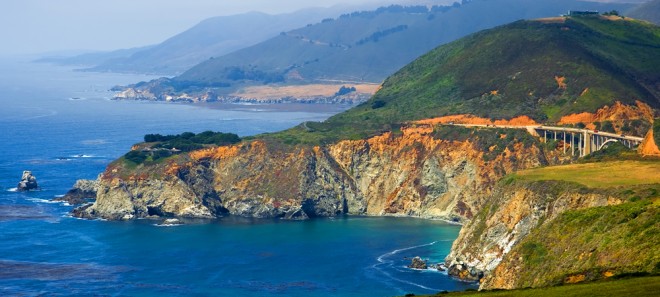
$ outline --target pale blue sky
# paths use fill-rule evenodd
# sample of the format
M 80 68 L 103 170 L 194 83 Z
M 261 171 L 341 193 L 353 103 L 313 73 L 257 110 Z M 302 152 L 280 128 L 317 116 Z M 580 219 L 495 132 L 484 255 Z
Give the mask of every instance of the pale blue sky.
M 252 11 L 260 11 L 272 14 L 290 12 L 312 6 L 328 7 L 333 5 L 360 4 L 379 2 L 402 2 L 385 0 L 202 0 L 19 0 L 2 0 L 0 4 L 0 39 L 3 44 L 0 48 L 0 55 L 17 54 L 28 54 L 67 50 L 108 50 L 148 45 L 158 43 L 194 25 L 205 18 L 222 15 L 229 15 Z M 448 0 L 437 0 L 441 2 Z

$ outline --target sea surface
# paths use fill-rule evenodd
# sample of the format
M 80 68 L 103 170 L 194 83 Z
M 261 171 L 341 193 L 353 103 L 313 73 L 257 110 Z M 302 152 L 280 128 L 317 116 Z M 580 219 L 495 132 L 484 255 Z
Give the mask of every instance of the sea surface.
M 0 59 L 0 296 L 391 296 L 412 293 L 418 294 L 474 288 L 474 284 L 459 282 L 438 271 L 408 269 L 409 258 L 418 255 L 439 263 L 447 254 L 461 227 L 442 222 L 409 218 L 344 217 L 300 221 L 263 220 L 229 217 L 216 220 L 189 220 L 182 226 L 157 227 L 161 220 L 139 220 L 124 222 L 74 219 L 68 216 L 71 206 L 49 201 L 65 193 L 78 178 L 94 179 L 109 162 L 123 154 L 146 133 L 165 134 L 211 130 L 237 133 L 242 136 L 281 130 L 309 120 L 323 120 L 348 106 L 291 105 L 287 107 L 263 105 L 224 105 L 202 106 L 179 104 L 110 101 L 110 87 L 154 78 L 138 75 L 75 72 L 72 68 L 33 63 L 12 59 Z M 41 186 L 41 191 L 22 193 L 14 191 L 23 170 L 31 170 Z

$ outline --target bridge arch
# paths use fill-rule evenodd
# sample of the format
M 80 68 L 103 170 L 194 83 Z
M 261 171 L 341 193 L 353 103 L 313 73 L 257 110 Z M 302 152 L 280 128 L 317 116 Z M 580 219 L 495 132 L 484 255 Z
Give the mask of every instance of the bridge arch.
M 607 140 L 601 144 L 598 148 L 598 150 L 602 150 L 608 143 L 619 142 L 620 142 L 619 140 L 614 138 L 611 138 Z

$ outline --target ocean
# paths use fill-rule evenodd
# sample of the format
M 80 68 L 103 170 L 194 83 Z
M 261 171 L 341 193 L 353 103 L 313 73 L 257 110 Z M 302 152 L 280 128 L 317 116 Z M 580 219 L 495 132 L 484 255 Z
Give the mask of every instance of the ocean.
M 435 262 L 443 261 L 461 227 L 438 221 L 409 218 L 374 217 L 340 217 L 301 221 L 265 220 L 231 217 L 214 220 L 187 220 L 185 225 L 166 227 L 156 226 L 161 221 L 139 220 L 123 222 L 75 219 L 68 215 L 72 207 L 63 203 L 49 202 L 52 198 L 65 193 L 77 179 L 94 179 L 111 161 L 120 156 L 147 133 L 169 134 L 210 130 L 236 133 L 244 136 L 284 129 L 308 120 L 320 121 L 347 108 L 343 106 L 309 105 L 201 105 L 111 101 L 110 87 L 154 78 L 142 75 L 78 72 L 69 67 L 30 63 L 26 60 L 0 59 L 0 219 L 0 296 L 338 296 L 391 296 L 409 293 L 427 294 L 445 290 L 463 290 L 477 286 L 455 280 L 438 271 L 407 269 L 410 258 L 418 255 Z M 14 191 L 23 170 L 32 170 L 42 190 L 24 193 Z

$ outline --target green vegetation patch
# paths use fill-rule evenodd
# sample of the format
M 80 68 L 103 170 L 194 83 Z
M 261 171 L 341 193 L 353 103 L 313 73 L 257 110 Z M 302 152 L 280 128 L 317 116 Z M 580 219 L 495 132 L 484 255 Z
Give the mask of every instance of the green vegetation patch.
M 138 145 L 137 149 L 132 150 L 124 155 L 123 158 L 136 164 L 149 163 L 156 163 L 170 157 L 184 152 L 188 152 L 210 146 L 221 146 L 234 144 L 240 142 L 241 138 L 237 134 L 210 131 L 206 131 L 198 134 L 187 132 L 175 135 L 146 134 L 144 137 L 145 144 Z
M 591 188 L 604 188 L 620 186 L 630 186 L 660 183 L 660 162 L 656 161 L 621 161 L 599 162 L 545 167 L 520 171 L 515 174 L 516 179 L 532 181 L 554 180 L 561 181 L 573 182 L 581 184 Z
M 650 276 L 648 277 L 643 277 L 614 279 L 585 283 L 542 288 L 511 290 L 504 290 L 473 292 L 463 292 L 439 293 L 433 296 L 490 297 L 553 297 L 559 296 L 566 297 L 581 297 L 585 296 L 602 297 L 643 296 L 656 296 L 655 293 L 660 291 L 660 276 Z

